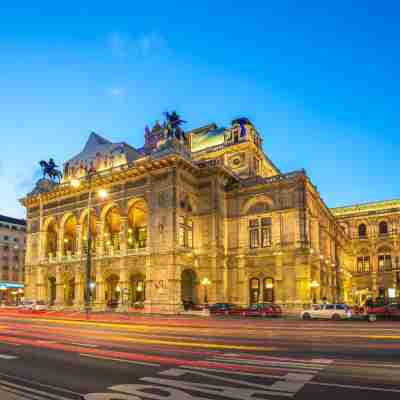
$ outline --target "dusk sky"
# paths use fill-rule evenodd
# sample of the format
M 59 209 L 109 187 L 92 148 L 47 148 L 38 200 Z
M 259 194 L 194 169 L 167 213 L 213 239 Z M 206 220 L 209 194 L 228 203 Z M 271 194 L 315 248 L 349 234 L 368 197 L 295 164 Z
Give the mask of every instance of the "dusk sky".
M 237 116 L 248 116 L 263 135 L 265 152 L 284 173 L 304 167 L 329 207 L 400 197 L 399 173 L 400 127 L 399 107 L 400 99 L 399 7 L 395 1 L 314 2 L 216 1 L 188 2 L 154 0 L 147 2 L 77 2 L 31 1 L 11 7 L 2 4 L 0 16 L 0 128 L 2 152 L 0 163 L 0 213 L 21 218 L 26 214 L 17 200 L 31 190 L 39 176 L 38 160 L 53 157 L 60 165 L 81 150 L 92 130 L 113 141 L 125 141 L 136 147 L 142 147 L 144 126 L 153 124 L 166 110 L 177 110 L 187 122 L 186 130 L 212 122 L 226 126 Z

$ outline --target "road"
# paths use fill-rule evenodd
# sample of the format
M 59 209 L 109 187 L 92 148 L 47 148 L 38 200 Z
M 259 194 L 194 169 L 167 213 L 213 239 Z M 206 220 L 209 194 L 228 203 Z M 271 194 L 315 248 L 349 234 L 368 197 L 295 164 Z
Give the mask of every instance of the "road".
M 400 395 L 400 321 L 370 323 L 363 321 L 313 321 L 212 318 L 182 319 L 171 317 L 138 317 L 125 322 L 84 321 L 45 314 L 38 316 L 26 314 L 12 314 L 2 311 L 0 315 L 0 400 L 77 400 L 126 400 L 149 399 L 192 400 L 211 399 L 275 399 L 292 398 L 301 400 L 318 398 L 331 399 L 398 399 Z

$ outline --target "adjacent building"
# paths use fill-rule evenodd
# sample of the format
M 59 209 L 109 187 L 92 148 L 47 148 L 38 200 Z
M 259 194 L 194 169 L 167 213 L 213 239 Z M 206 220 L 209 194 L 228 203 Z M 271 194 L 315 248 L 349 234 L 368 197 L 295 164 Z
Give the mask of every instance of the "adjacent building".
M 363 304 L 368 297 L 374 299 L 378 298 L 385 299 L 389 301 L 399 297 L 400 283 L 400 200 L 390 200 L 331 209 L 333 213 L 348 237 L 346 257 L 344 261 L 351 271 L 352 277 L 348 293 L 350 299 L 357 304 Z
M 184 302 L 232 302 L 242 305 L 271 300 L 287 308 L 294 308 L 318 301 L 352 301 L 363 285 L 354 284 L 355 243 L 352 238 L 358 216 L 339 209 L 330 210 L 304 170 L 282 173 L 263 151 L 261 135 L 248 118 L 238 118 L 228 128 L 210 124 L 185 133 L 168 121 L 145 129 L 145 145 L 138 150 L 126 143 L 113 143 L 95 133 L 91 134 L 83 150 L 64 164 L 64 176 L 60 185 L 44 178 L 38 182 L 35 189 L 22 200 L 27 210 L 28 229 L 25 279 L 27 297 L 44 300 L 55 307 L 69 307 L 79 309 L 84 307 L 87 257 L 90 253 L 91 266 L 90 287 L 93 307 L 97 309 L 112 307 L 123 310 L 142 305 L 147 312 L 177 312 Z M 388 232 L 392 232 L 393 223 L 388 221 Z M 376 294 L 371 276 L 371 293 Z M 376 278 L 376 289 L 382 284 Z
M 17 219 L 1 215 L 0 216 L 0 295 L 2 303 L 16 304 L 23 295 L 25 255 L 26 229 L 26 221 L 21 219 Z

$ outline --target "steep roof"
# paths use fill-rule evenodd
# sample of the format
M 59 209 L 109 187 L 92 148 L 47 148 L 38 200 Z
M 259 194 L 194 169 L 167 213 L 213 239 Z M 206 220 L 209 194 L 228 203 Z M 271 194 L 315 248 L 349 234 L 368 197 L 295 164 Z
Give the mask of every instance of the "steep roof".
M 137 151 L 132 147 L 124 142 L 114 143 L 108 140 L 96 133 L 92 132 L 89 137 L 82 151 L 78 154 L 66 162 L 71 165 L 78 164 L 82 161 L 85 163 L 92 160 L 95 160 L 98 154 L 113 154 L 114 152 L 125 153 L 128 162 L 129 162 L 138 157 Z

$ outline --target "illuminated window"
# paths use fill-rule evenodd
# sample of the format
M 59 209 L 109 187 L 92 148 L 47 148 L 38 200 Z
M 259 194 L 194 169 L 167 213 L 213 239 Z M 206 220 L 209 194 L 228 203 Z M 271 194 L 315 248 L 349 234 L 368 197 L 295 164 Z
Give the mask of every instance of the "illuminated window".
M 388 233 L 388 225 L 386 221 L 383 221 L 379 223 L 379 234 L 382 235 L 387 235 Z
M 249 240 L 250 248 L 256 248 L 260 247 L 264 248 L 272 246 L 272 222 L 271 218 L 262 218 L 260 219 L 253 219 L 249 220 Z
M 360 238 L 365 238 L 367 235 L 367 228 L 365 224 L 360 224 L 358 227 L 358 234 Z
M 180 215 L 179 220 L 178 241 L 179 245 L 184 247 L 193 248 L 193 221 L 189 218 Z
M 392 270 L 392 264 L 391 255 L 389 254 L 380 254 L 378 257 L 378 270 L 379 272 L 390 271 Z
M 357 258 L 357 267 L 356 272 L 360 273 L 363 272 L 371 272 L 370 257 L 368 256 L 361 256 Z

